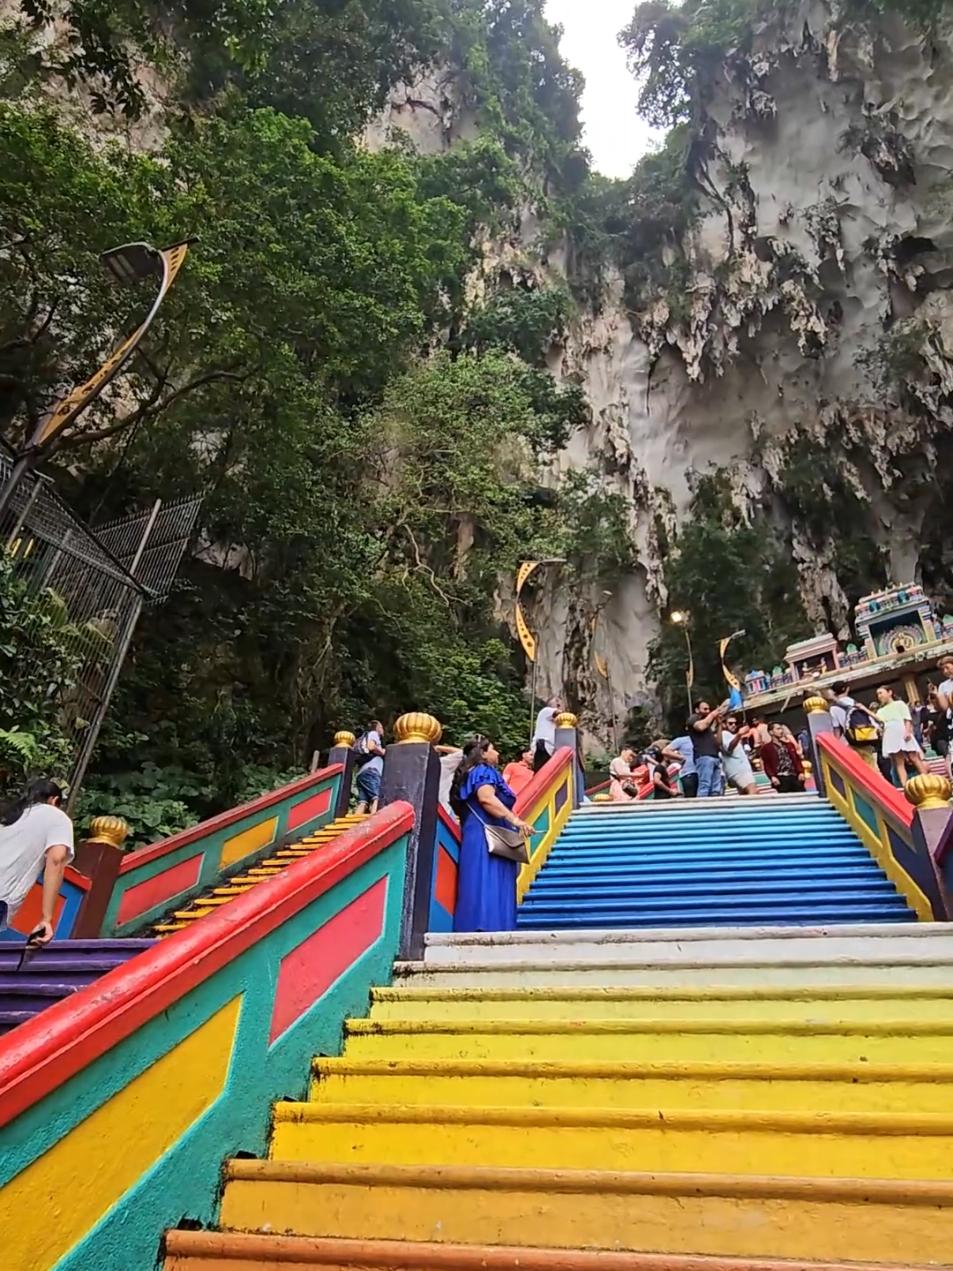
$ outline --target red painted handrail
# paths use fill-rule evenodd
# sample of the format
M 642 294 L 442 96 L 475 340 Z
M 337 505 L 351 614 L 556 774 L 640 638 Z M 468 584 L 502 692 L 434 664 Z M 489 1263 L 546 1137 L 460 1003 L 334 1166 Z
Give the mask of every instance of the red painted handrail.
M 110 972 L 94 984 L 47 1009 L 0 1040 L 0 1125 L 6 1124 L 156 1016 L 387 847 L 412 828 L 415 817 L 411 805 L 399 801 L 378 812 L 373 818 L 336 838 L 320 851 L 304 858 L 190 926 Z
M 819 748 L 833 763 L 842 768 L 852 781 L 861 786 L 868 796 L 903 825 L 910 828 L 913 818 L 913 809 L 902 793 L 860 759 L 848 744 L 830 734 L 822 733 L 816 739 Z
M 571 747 L 560 747 L 520 793 L 513 810 L 517 815 L 522 816 L 530 811 L 532 805 L 562 773 L 563 769 L 574 764 L 576 755 Z
M 92 884 L 91 879 L 82 873 L 72 865 L 67 865 L 65 871 L 64 877 L 66 881 L 78 887 L 84 891 L 88 891 Z
M 304 776 L 272 792 L 265 794 L 160 841 L 140 848 L 126 855 L 120 867 L 120 874 L 134 870 L 164 855 L 233 824 L 254 812 L 266 809 L 288 798 L 305 791 L 322 780 L 343 772 L 343 765 L 337 764 Z

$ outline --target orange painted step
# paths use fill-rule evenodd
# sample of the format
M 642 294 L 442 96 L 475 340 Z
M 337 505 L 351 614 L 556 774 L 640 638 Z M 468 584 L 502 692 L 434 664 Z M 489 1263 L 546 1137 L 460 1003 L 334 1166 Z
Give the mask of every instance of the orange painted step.
M 835 1263 L 794 1260 L 747 1259 L 604 1251 L 564 1250 L 524 1247 L 435 1244 L 408 1241 L 362 1240 L 173 1230 L 166 1233 L 164 1271 L 285 1271 L 289 1267 L 320 1267 L 330 1271 L 920 1271 L 920 1267 L 895 1261 L 887 1263 Z

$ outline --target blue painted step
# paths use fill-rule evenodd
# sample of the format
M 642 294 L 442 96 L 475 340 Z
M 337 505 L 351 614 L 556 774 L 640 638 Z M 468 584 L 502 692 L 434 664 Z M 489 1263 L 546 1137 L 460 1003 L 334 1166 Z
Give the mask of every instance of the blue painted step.
M 573 814 L 519 909 L 518 927 L 532 929 L 727 926 L 739 925 L 792 926 L 913 921 L 915 915 L 854 833 L 830 805 L 816 799 L 775 805 L 767 798 L 762 804 L 693 804 Z

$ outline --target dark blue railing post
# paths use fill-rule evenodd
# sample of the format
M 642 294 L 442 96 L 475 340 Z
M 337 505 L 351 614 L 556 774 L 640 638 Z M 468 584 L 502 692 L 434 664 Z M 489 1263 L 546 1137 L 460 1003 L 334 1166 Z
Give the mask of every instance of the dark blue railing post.
M 424 950 L 424 937 L 429 927 L 436 846 L 437 815 L 441 768 L 434 746 L 442 735 L 441 725 L 433 716 L 416 712 L 401 716 L 394 725 L 395 742 L 386 747 L 379 803 L 381 808 L 400 799 L 413 805 L 415 816 L 414 825 L 409 837 L 403 897 L 399 957 L 403 960 L 421 960 Z

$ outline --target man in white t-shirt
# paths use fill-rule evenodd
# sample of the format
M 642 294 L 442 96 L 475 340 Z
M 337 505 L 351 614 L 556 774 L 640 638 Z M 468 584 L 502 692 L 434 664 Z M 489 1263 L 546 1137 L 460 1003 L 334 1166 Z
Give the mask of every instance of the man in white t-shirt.
M 553 754 L 555 750 L 556 732 L 556 716 L 562 709 L 561 699 L 553 696 L 538 713 L 531 744 L 534 772 L 539 771 Z
M 0 820 L 0 929 L 5 928 L 17 913 L 42 871 L 43 877 L 41 920 L 32 937 L 36 943 L 46 943 L 52 939 L 55 908 L 67 863 L 73 859 L 73 827 L 70 819 L 60 807 L 62 792 L 57 784 L 44 778 L 30 783 L 22 797 L 8 809 Z

